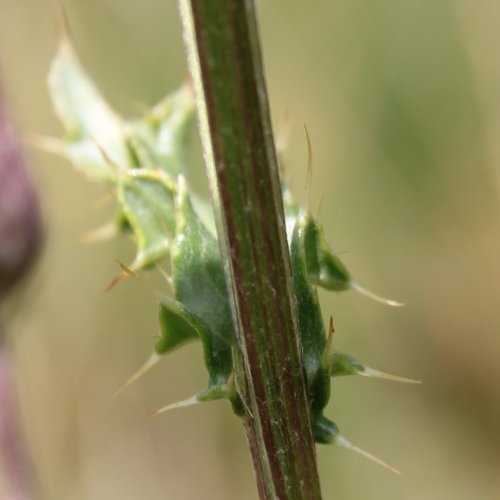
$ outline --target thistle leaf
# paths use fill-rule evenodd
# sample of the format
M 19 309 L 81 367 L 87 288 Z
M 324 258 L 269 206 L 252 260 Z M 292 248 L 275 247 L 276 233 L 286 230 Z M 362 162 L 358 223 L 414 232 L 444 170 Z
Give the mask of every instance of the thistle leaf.
M 366 365 L 346 354 L 338 352 L 335 352 L 331 358 L 329 367 L 331 376 L 358 375 L 368 377 L 377 378 L 399 382 L 418 384 L 422 382 L 420 381 L 396 375 L 391 374 L 374 369 Z
M 327 243 L 322 229 L 317 222 L 310 214 L 302 213 L 296 222 L 301 226 L 303 235 L 302 240 L 308 278 L 311 283 L 333 291 L 341 291 L 348 290 L 351 286 L 351 276 L 347 269 L 340 260 L 331 250 Z
M 206 323 L 213 335 L 221 338 L 228 344 L 232 344 L 234 337 L 232 318 L 218 243 L 215 238 L 203 224 L 194 209 L 187 191 L 184 179 L 179 176 L 178 185 L 178 195 L 176 201 L 176 235 L 172 250 L 172 270 L 176 299 L 182 302 L 188 311 L 200 318 Z
M 155 344 L 154 352 L 142 367 L 117 389 L 115 396 L 151 369 L 163 355 L 192 340 L 200 339 L 209 379 L 208 388 L 185 400 L 165 406 L 152 414 L 207 401 L 229 398 L 236 415 L 251 414 L 238 389 L 234 366 L 240 361 L 236 352 L 233 321 L 218 242 L 210 224 L 196 211 L 201 205 L 185 185 L 187 140 L 194 114 L 194 103 L 191 86 L 187 83 L 163 100 L 141 119 L 126 122 L 111 109 L 80 65 L 66 37 L 61 43 L 49 75 L 49 86 L 55 109 L 65 128 L 65 140 L 42 138 L 37 142 L 54 153 L 68 157 L 77 168 L 92 178 L 111 185 L 111 193 L 119 200 L 118 220 L 91 234 L 91 239 L 100 239 L 121 232 L 131 233 L 136 239 L 136 256 L 130 268 L 120 264 L 123 272 L 112 282 L 111 286 L 127 276 L 136 276 L 134 271 L 155 266 L 161 269 L 159 260 L 170 256 L 170 281 L 175 298 L 161 296 L 159 310 L 160 336 Z M 287 186 L 283 185 L 284 205 L 300 334 L 307 380 L 308 395 L 315 439 L 320 443 L 334 443 L 371 459 L 396 472 L 393 468 L 353 445 L 341 436 L 337 426 L 322 415 L 330 396 L 331 376 L 353 374 L 414 383 L 418 382 L 375 370 L 347 355 L 333 351 L 333 322 L 326 338 L 316 286 L 335 291 L 353 289 L 377 301 L 396 306 L 401 304 L 375 295 L 354 282 L 349 272 L 327 243 L 322 228 L 309 212 L 309 204 L 303 212 L 294 201 Z M 306 129 L 308 148 L 308 184 L 309 188 L 313 153 Z
M 158 354 L 162 355 L 187 342 L 196 338 L 201 340 L 206 365 L 209 376 L 209 389 L 225 384 L 232 370 L 232 357 L 230 347 L 209 329 L 205 323 L 189 311 L 184 304 L 172 300 L 170 303 L 162 302 L 160 309 L 160 317 L 161 337 L 155 345 L 155 350 Z
M 303 249 L 305 256 L 306 266 L 308 278 L 310 282 L 327 290 L 336 291 L 343 291 L 351 289 L 371 299 L 384 304 L 396 307 L 399 307 L 405 304 L 396 301 L 384 298 L 364 288 L 352 280 L 350 273 L 342 262 L 331 250 L 325 238 L 323 230 L 315 219 L 308 213 L 303 213 L 297 218 L 297 223 L 302 227 L 303 235 Z
M 118 198 L 124 215 L 136 238 L 137 252 L 132 269 L 146 268 L 153 265 L 168 254 L 169 246 L 169 240 L 173 238 L 175 230 L 174 198 L 176 189 L 175 184 L 160 170 L 155 170 L 132 169 L 120 175 L 118 186 Z
M 49 88 L 56 113 L 64 125 L 66 133 L 66 139 L 64 145 L 64 153 L 71 160 L 75 167 L 93 179 L 107 183 L 113 183 L 116 179 L 116 172 L 99 150 L 100 146 L 114 163 L 124 169 L 130 165 L 125 140 L 122 121 L 107 104 L 92 81 L 81 66 L 68 40 L 64 38 L 60 43 L 58 53 L 52 63 L 48 78 Z
M 290 247 L 291 261 L 294 288 L 297 304 L 298 321 L 304 362 L 307 379 L 309 396 L 313 413 L 320 413 L 326 405 L 330 396 L 330 377 L 328 367 L 321 366 L 322 355 L 325 350 L 326 338 L 319 301 L 316 289 L 309 283 L 304 250 L 304 228 L 297 219 L 292 235 Z
M 186 82 L 180 89 L 166 97 L 151 110 L 144 118 L 130 122 L 127 128 L 127 140 L 137 163 L 145 167 L 159 167 L 174 178 L 181 174 L 185 173 L 185 152 L 195 114 L 194 98 L 190 85 Z
M 188 342 L 199 338 L 202 342 L 207 361 L 207 365 L 212 379 L 219 379 L 220 375 L 217 369 L 218 365 L 212 366 L 210 363 L 212 359 L 210 355 L 212 348 L 210 334 L 202 323 L 186 311 L 183 305 L 175 300 L 164 297 L 160 305 L 159 315 L 160 331 L 160 336 L 155 345 L 155 350 L 142 366 L 129 378 L 121 385 L 117 388 L 112 397 L 115 398 L 124 390 L 140 378 L 158 363 L 164 355 L 170 352 Z M 200 393 L 200 397 L 206 393 L 216 393 L 214 387 L 210 386 L 207 390 Z M 186 406 L 187 402 L 185 404 L 177 403 L 170 406 Z
M 198 338 L 204 341 L 208 335 L 206 327 L 186 311 L 184 306 L 180 303 L 173 300 L 167 302 L 165 300 L 160 304 L 159 317 L 161 338 L 155 343 L 155 350 L 158 355 L 163 355 L 171 351 L 187 342 Z
M 234 337 L 233 325 L 219 249 L 217 242 L 210 232 L 204 227 L 192 206 L 184 180 L 180 175 L 178 179 L 178 189 L 176 201 L 176 235 L 171 252 L 171 266 L 176 300 L 182 303 L 185 311 L 206 326 L 206 336 L 202 338 L 206 366 L 209 372 L 209 386 L 219 385 L 226 382 L 233 368 L 231 348 Z
M 191 86 L 186 82 L 179 90 L 169 95 L 152 110 L 150 114 L 146 116 L 145 121 L 149 126 L 154 138 L 152 145 L 157 157 L 158 164 L 168 173 L 175 177 L 185 172 L 185 165 L 184 156 L 191 126 L 194 122 L 195 112 L 194 98 Z

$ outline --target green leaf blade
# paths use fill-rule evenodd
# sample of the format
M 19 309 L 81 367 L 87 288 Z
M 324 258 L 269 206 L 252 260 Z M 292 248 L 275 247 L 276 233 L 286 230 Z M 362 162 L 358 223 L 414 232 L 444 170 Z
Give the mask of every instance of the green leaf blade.
M 151 267 L 168 254 L 170 241 L 175 233 L 175 210 L 174 201 L 176 186 L 166 175 L 159 171 L 153 171 L 138 169 L 128 171 L 120 176 L 118 187 L 118 198 L 122 208 L 123 214 L 133 232 L 136 239 L 137 251 L 136 257 L 132 266 L 134 269 Z
M 113 167 L 99 149 L 99 147 L 113 163 L 123 169 L 129 166 L 129 160 L 123 132 L 123 124 L 121 120 L 108 105 L 92 81 L 81 66 L 71 46 L 67 40 L 61 40 L 58 53 L 52 63 L 48 77 L 49 89 L 56 113 L 62 122 L 66 132 L 67 155 L 77 168 L 85 173 L 90 177 L 106 183 L 114 182 L 116 175 Z

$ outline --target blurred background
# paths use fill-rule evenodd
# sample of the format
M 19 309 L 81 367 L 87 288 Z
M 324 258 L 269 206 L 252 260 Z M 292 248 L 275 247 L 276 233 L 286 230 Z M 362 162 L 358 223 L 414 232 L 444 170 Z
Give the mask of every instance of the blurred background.
M 313 201 L 322 199 L 320 217 L 329 240 L 360 284 L 407 304 L 400 310 L 382 306 L 353 293 L 321 295 L 325 318 L 335 315 L 336 347 L 379 369 L 422 380 L 424 385 L 406 385 L 360 378 L 336 379 L 328 412 L 348 439 L 401 469 L 401 478 L 347 451 L 331 447 L 317 447 L 324 499 L 483 500 L 500 497 L 500 61 L 500 3 L 489 0 L 383 0 L 259 1 L 262 39 L 276 136 L 282 137 L 288 115 L 291 130 L 286 152 L 287 164 L 297 198 L 304 200 L 306 150 L 302 123 L 308 124 L 314 155 Z M 101 292 L 118 271 L 116 258 L 129 263 L 134 247 L 124 239 L 93 246 L 81 245 L 79 236 L 107 221 L 114 207 L 100 203 L 107 191 L 76 174 L 68 163 L 31 148 L 28 153 L 42 201 L 46 234 L 44 250 L 29 286 L 12 301 L 8 313 L 9 343 L 15 363 L 25 427 L 44 497 L 51 500 L 168 499 L 256 499 L 257 495 L 244 435 L 226 402 L 215 402 L 147 419 L 146 414 L 164 404 L 188 397 L 206 385 L 200 345 L 192 344 L 176 352 L 112 402 L 111 392 L 148 357 L 158 327 L 154 295 L 131 279 L 109 293 Z M 78 55 L 114 107 L 126 116 L 134 116 L 178 86 L 186 72 L 179 18 L 175 0 L 64 0 Z M 57 43 L 57 30 L 49 0 L 0 0 L 0 65 L 11 111 L 22 134 L 61 135 L 61 127 L 53 115 L 46 85 L 46 74 Z M 193 138 L 193 158 L 201 166 L 197 134 Z M 205 180 L 201 174 L 193 181 L 203 191 Z

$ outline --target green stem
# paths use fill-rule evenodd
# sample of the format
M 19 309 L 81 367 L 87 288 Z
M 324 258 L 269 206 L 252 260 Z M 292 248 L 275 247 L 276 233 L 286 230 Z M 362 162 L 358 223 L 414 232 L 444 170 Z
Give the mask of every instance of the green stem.
M 296 317 L 277 163 L 270 120 L 256 20 L 254 0 L 180 0 L 185 39 L 193 82 L 195 87 L 205 159 L 210 180 L 221 250 L 226 266 L 226 278 L 232 299 L 241 360 L 237 375 L 238 385 L 247 410 L 244 421 L 255 470 L 260 497 L 264 499 L 317 499 L 321 497 Z

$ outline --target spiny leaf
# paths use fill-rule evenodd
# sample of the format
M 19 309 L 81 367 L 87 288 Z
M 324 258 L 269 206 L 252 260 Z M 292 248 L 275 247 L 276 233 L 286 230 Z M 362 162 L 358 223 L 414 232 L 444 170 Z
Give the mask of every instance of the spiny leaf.
M 294 290 L 297 301 L 298 322 L 309 395 L 313 413 L 320 413 L 326 405 L 330 396 L 330 378 L 328 368 L 320 365 L 326 342 L 325 333 L 320 306 L 316 290 L 308 280 L 305 256 L 303 249 L 305 236 L 304 229 L 297 218 L 292 235 L 290 249 Z
M 193 93 L 189 84 L 185 83 L 180 89 L 169 95 L 152 109 L 143 119 L 130 122 L 127 128 L 127 140 L 137 163 L 144 167 L 159 167 L 174 178 L 185 172 L 185 155 L 191 124 L 194 120 L 195 109 Z
M 394 300 L 386 299 L 367 290 L 354 282 L 348 270 L 338 257 L 333 253 L 326 241 L 323 230 L 315 219 L 311 216 L 309 212 L 302 212 L 298 217 L 297 222 L 303 229 L 303 249 L 305 257 L 308 278 L 311 283 L 319 286 L 327 290 L 337 291 L 354 290 L 376 301 L 392 306 L 402 306 L 403 304 Z
M 167 255 L 169 247 L 169 241 L 174 236 L 175 228 L 174 199 L 176 188 L 174 183 L 160 170 L 155 170 L 132 169 L 120 175 L 118 186 L 118 198 L 124 215 L 133 232 L 136 239 L 137 251 L 136 257 L 131 267 L 135 269 L 152 266 L 163 257 Z
M 154 133 L 155 139 L 153 148 L 157 155 L 159 164 L 164 168 L 166 172 L 173 176 L 179 175 L 185 173 L 185 166 L 184 155 L 190 131 L 190 126 L 194 121 L 195 112 L 194 97 L 190 83 L 185 83 L 179 90 L 170 95 L 155 107 L 145 119 L 149 124 Z
M 156 106 L 140 120 L 124 121 L 112 111 L 80 65 L 66 38 L 61 44 L 50 71 L 49 84 L 56 111 L 66 129 L 66 140 L 42 139 L 42 145 L 56 153 L 66 156 L 82 171 L 92 177 L 115 187 L 120 207 L 115 230 L 134 234 L 138 251 L 131 269 L 121 264 L 122 276 L 135 275 L 134 270 L 159 265 L 159 260 L 170 255 L 174 298 L 160 297 L 160 337 L 156 342 L 154 352 L 144 365 L 116 391 L 115 395 L 135 381 L 155 365 L 163 355 L 191 340 L 200 338 L 209 378 L 208 388 L 186 400 L 163 407 L 154 414 L 200 402 L 224 398 L 229 399 L 237 416 L 244 414 L 244 401 L 240 398 L 235 378 L 233 351 L 235 347 L 234 329 L 221 259 L 216 238 L 193 207 L 184 179 L 187 134 L 194 115 L 192 90 L 187 83 Z M 283 188 L 288 241 L 290 246 L 294 288 L 297 301 L 300 336 L 304 357 L 314 435 L 318 443 L 334 443 L 371 459 L 395 471 L 391 467 L 356 447 L 341 436 L 337 426 L 322 414 L 330 396 L 331 376 L 353 374 L 410 382 L 417 382 L 374 370 L 351 357 L 333 350 L 333 322 L 326 338 L 316 286 L 335 291 L 353 289 L 376 300 L 393 305 L 401 304 L 381 298 L 359 286 L 327 243 L 322 229 L 308 209 L 300 211 L 285 184 Z M 310 182 L 312 162 L 312 149 L 306 129 L 308 148 L 308 186 Z M 105 234 L 114 228 L 108 225 Z
M 332 358 L 331 356 L 329 368 L 331 376 L 354 375 L 377 378 L 399 382 L 417 384 L 422 382 L 420 381 L 391 374 L 374 369 L 366 365 L 346 354 L 335 351 Z
M 164 302 L 160 304 L 159 314 L 160 330 L 160 337 L 155 344 L 155 351 L 160 355 L 166 354 L 185 343 L 198 338 L 203 339 L 208 335 L 204 326 L 199 324 L 199 322 L 189 314 L 181 303 L 172 300 L 168 302 Z
M 171 252 L 173 280 L 176 300 L 182 303 L 186 311 L 207 326 L 207 337 L 203 340 L 205 361 L 209 374 L 209 386 L 224 384 L 233 368 L 231 348 L 234 338 L 233 325 L 220 255 L 216 240 L 201 222 L 193 208 L 183 178 L 179 176 L 176 203 L 176 235 Z
M 55 109 L 66 130 L 66 139 L 62 145 L 64 153 L 73 162 L 76 167 L 90 177 L 106 183 L 113 183 L 117 177 L 111 165 L 103 157 L 95 143 L 95 140 L 116 165 L 126 169 L 129 165 L 129 160 L 124 135 L 122 121 L 107 104 L 92 81 L 81 66 L 68 40 L 64 38 L 60 43 L 58 53 L 52 63 L 48 79 L 50 92 Z
M 219 249 L 216 239 L 205 227 L 194 210 L 183 178 L 179 177 L 176 205 L 176 236 L 172 250 L 172 269 L 176 298 L 183 303 L 190 312 L 203 319 L 214 335 L 223 339 L 228 344 L 233 343 L 234 337 L 232 318 Z
M 121 385 L 117 389 L 113 395 L 113 399 L 120 393 L 140 378 L 158 363 L 163 356 L 184 344 L 198 338 L 201 340 L 204 350 L 207 367 L 215 372 L 211 375 L 211 379 L 220 379 L 220 375 L 217 369 L 218 365 L 212 366 L 212 338 L 206 327 L 200 321 L 187 311 L 182 304 L 170 298 L 164 297 L 159 310 L 160 337 L 155 344 L 155 350 L 142 366 L 130 377 Z
M 306 212 L 302 212 L 297 221 L 303 234 L 302 243 L 308 278 L 310 282 L 329 290 L 339 291 L 343 291 L 350 288 L 351 278 L 350 274 L 346 268 L 338 258 L 331 251 L 325 239 L 324 234 L 319 225 L 310 214 Z
M 391 374 L 374 369 L 362 363 L 351 356 L 334 350 L 333 345 L 333 337 L 334 331 L 333 322 L 333 318 L 330 318 L 330 325 L 328 338 L 321 359 L 321 368 L 328 371 L 330 376 L 358 375 L 406 383 L 422 383 L 419 381 Z

